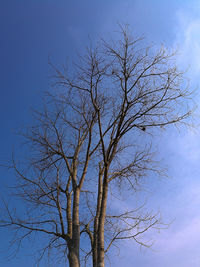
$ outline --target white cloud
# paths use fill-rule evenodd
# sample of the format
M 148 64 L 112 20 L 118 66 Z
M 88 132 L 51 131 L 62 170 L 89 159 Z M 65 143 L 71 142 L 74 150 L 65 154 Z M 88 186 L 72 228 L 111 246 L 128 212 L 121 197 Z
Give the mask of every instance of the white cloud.
M 198 6 L 197 8 L 199 11 L 199 17 L 198 15 L 194 16 L 193 14 L 188 11 L 184 10 L 177 12 L 177 18 L 178 22 L 176 28 L 176 39 L 174 43 L 176 47 L 178 46 L 180 54 L 178 58 L 178 62 L 180 66 L 184 68 L 188 68 L 189 66 L 189 74 L 196 78 L 200 76 L 200 21 L 200 9 Z

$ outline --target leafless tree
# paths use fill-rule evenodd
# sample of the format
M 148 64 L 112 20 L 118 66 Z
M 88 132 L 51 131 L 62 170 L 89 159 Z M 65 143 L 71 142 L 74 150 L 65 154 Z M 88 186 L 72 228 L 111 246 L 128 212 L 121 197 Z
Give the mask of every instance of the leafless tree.
M 66 70 L 61 71 L 53 65 L 56 91 L 49 97 L 44 112 L 35 112 L 37 124 L 24 134 L 30 145 L 30 160 L 28 165 L 19 165 L 18 161 L 13 160 L 12 166 L 18 178 L 16 188 L 19 196 L 28 203 L 26 216 L 20 219 L 6 204 L 7 216 L 1 219 L 1 226 L 13 227 L 19 235 L 15 240 L 20 242 L 34 232 L 49 235 L 49 242 L 42 253 L 51 248 L 60 249 L 67 254 L 70 267 L 80 267 L 80 250 L 84 251 L 86 261 L 91 253 L 94 267 L 105 267 L 105 254 L 115 242 L 126 239 L 133 239 L 139 244 L 149 246 L 146 242 L 141 241 L 139 237 L 150 228 L 158 226 L 160 222 L 158 214 L 142 213 L 141 209 L 116 211 L 112 206 L 107 210 L 110 199 L 109 194 L 118 188 L 127 194 L 129 189 L 135 191 L 144 177 L 151 172 L 156 173 L 160 172 L 159 168 L 153 162 L 150 145 L 143 145 L 138 140 L 143 136 L 144 142 L 148 142 L 148 134 L 154 134 L 155 130 L 172 124 L 187 123 L 187 119 L 191 114 L 192 108 L 188 105 L 191 94 L 183 75 L 177 68 L 175 64 L 175 53 L 169 51 L 162 47 L 158 49 L 148 47 L 142 48 L 142 38 L 135 39 L 131 37 L 127 27 L 120 27 L 120 40 L 108 42 L 101 41 L 101 45 L 96 49 L 89 48 L 86 55 L 74 66 L 73 73 Z M 85 236 L 89 236 L 90 246 L 80 247 L 80 237 L 85 240 Z

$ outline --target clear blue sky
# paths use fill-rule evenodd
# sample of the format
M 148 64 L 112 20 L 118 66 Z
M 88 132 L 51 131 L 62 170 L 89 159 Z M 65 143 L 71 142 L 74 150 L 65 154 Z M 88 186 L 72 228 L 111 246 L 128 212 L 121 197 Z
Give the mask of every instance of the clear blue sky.
M 10 158 L 13 149 L 17 149 L 19 140 L 14 133 L 17 129 L 31 123 L 31 115 L 30 108 L 40 108 L 42 104 L 43 93 L 48 90 L 49 82 L 49 75 L 48 56 L 56 65 L 62 65 L 68 59 L 74 57 L 77 52 L 83 52 L 88 43 L 89 37 L 95 41 L 100 36 L 111 36 L 113 31 L 117 28 L 117 23 L 128 23 L 133 32 L 137 35 L 144 35 L 149 42 L 158 45 L 163 43 L 170 47 L 179 47 L 180 54 L 178 58 L 179 66 L 185 68 L 190 66 L 187 76 L 191 78 L 191 86 L 195 87 L 199 85 L 200 69 L 200 5 L 198 0 L 169 0 L 165 1 L 155 0 L 104 0 L 100 1 L 90 0 L 0 0 L 0 119 L 1 123 L 0 140 L 0 162 Z M 200 158 L 200 140 L 197 128 L 196 133 L 186 130 L 181 134 L 175 130 L 171 129 L 157 137 L 157 147 L 162 162 L 168 166 L 170 178 L 152 182 L 152 186 L 149 196 L 149 206 L 154 209 L 161 209 L 165 221 L 175 220 L 169 228 L 153 235 L 155 241 L 154 250 L 140 250 L 135 243 L 125 243 L 122 247 L 120 257 L 115 260 L 112 266 L 160 267 L 200 267 L 199 245 L 200 241 L 200 172 L 199 168 Z M 31 249 L 31 245 L 27 242 L 18 257 L 8 261 L 3 258 L 0 262 L 0 267 L 35 266 L 34 258 L 27 256 Z M 1 195 L 7 197 L 9 192 L 3 185 L 13 185 L 14 178 L 3 169 L 0 169 L 0 177 Z M 9 233 L 0 229 L 1 249 L 6 246 Z

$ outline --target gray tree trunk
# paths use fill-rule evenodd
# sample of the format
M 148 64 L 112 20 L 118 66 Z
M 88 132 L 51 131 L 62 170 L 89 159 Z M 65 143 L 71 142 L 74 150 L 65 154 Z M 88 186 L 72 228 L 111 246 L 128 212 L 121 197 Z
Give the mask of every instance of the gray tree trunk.
M 79 188 L 76 188 L 75 192 L 74 190 L 73 207 L 73 213 L 72 232 L 72 236 L 69 246 L 68 244 L 69 251 L 68 256 L 70 267 L 80 267 L 80 257 L 79 253 L 80 241 L 80 232 L 79 213 L 79 206 L 80 192 Z
M 97 267 L 103 267 L 105 266 L 104 257 L 105 252 L 104 249 L 104 228 L 106 213 L 107 200 L 108 190 L 107 174 L 107 170 L 105 170 L 104 176 L 103 189 L 101 205 L 101 210 L 99 219 L 98 232 L 98 238 L 97 243 L 98 248 L 97 255 Z
M 69 262 L 69 266 L 72 267 L 80 267 L 79 256 L 78 258 L 77 252 L 77 248 L 72 246 L 73 247 L 69 248 L 68 258 Z

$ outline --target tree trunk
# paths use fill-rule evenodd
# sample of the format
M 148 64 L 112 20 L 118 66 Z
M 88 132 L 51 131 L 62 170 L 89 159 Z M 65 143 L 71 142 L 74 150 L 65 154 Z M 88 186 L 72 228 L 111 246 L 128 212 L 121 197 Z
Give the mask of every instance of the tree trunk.
M 104 259 L 104 229 L 106 213 L 107 200 L 108 190 L 107 174 L 107 170 L 105 170 L 104 174 L 103 189 L 101 205 L 101 209 L 100 213 L 98 229 L 98 241 L 97 239 L 98 245 L 97 243 L 98 248 L 97 253 L 98 253 L 97 258 L 97 267 L 103 267 L 105 266 Z
M 95 219 L 94 228 L 94 238 L 92 248 L 92 255 L 93 263 L 93 267 L 97 267 L 97 224 L 96 220 L 98 219 Z
M 98 248 L 98 227 L 100 214 L 101 208 L 102 195 L 103 189 L 102 183 L 103 169 L 102 171 L 101 166 L 99 163 L 99 170 L 98 187 L 97 205 L 95 220 L 94 221 L 94 229 L 92 251 L 93 263 L 93 267 L 97 267 Z
M 72 267 L 80 267 L 79 257 L 77 255 L 77 250 L 76 245 L 74 248 L 73 243 L 71 247 L 67 247 L 69 248 L 68 258 L 69 262 L 69 266 Z
M 72 236 L 69 246 L 68 244 L 69 251 L 68 256 L 70 267 L 80 267 L 80 257 L 79 253 L 80 241 L 80 232 L 79 213 L 79 205 L 80 191 L 78 187 L 74 190 L 73 205 L 73 209 L 72 232 Z

